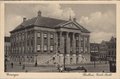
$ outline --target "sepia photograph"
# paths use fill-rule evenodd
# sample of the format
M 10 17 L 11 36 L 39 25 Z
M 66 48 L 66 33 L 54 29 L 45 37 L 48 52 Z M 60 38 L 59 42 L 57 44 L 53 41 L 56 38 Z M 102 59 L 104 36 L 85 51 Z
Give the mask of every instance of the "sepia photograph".
M 116 4 L 73 4 L 53 3 L 55 4 L 50 3 L 44 4 L 45 3 L 33 4 L 29 4 L 25 3 L 23 4 L 19 4 L 11 3 L 13 4 L 6 3 L 5 6 L 5 17 L 4 44 L 4 72 L 51 72 L 66 73 L 64 72 L 71 73 L 77 72 L 81 73 L 90 72 L 114 73 L 116 73 L 116 38 L 117 40 L 116 33 Z
M 120 1 L 120 0 L 2 0 L 5 1 Z

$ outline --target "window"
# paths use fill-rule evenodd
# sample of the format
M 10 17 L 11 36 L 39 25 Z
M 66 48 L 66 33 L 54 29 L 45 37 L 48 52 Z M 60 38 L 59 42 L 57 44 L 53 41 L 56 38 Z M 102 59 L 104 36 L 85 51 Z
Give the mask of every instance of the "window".
M 47 38 L 47 33 L 44 33 L 44 38 Z
M 37 37 L 40 37 L 41 36 L 39 31 L 37 34 Z
M 50 36 L 51 40 L 54 36 L 52 33 Z
M 54 48 L 52 47 L 54 46 L 50 46 L 50 51 L 53 51 Z
M 79 40 L 79 37 L 76 37 L 76 40 Z
M 37 45 L 37 49 L 39 52 L 40 49 L 40 45 Z
M 87 37 L 84 38 L 87 43 Z
M 81 41 L 83 41 L 83 37 L 81 37 Z
M 47 51 L 47 45 L 44 45 L 44 51 Z
M 81 51 L 83 52 L 83 47 L 81 47 Z
M 85 47 L 85 52 L 87 52 L 87 47 Z

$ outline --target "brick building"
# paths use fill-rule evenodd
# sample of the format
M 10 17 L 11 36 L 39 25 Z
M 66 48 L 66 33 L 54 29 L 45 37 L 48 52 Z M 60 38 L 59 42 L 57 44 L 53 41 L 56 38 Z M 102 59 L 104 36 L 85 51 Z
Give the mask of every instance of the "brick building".
M 110 61 L 108 60 L 116 61 L 116 38 L 112 37 L 108 43 L 108 47 L 107 60 Z
M 85 63 L 90 62 L 90 44 L 89 42 L 90 32 L 78 23 L 77 22 L 75 18 L 73 19 L 69 19 L 68 21 L 47 17 L 42 16 L 42 12 L 40 11 L 39 10 L 37 17 L 30 19 L 23 18 L 23 22 L 13 30 L 9 33 L 11 33 L 11 62 L 20 62 L 26 64 L 35 64 L 33 63 L 42 64 L 54 64 L 58 63 L 59 64 L 63 64 L 64 56 L 65 58 L 65 63 L 68 64 L 75 64 L 84 62 Z
M 100 43 L 100 47 L 99 48 L 100 52 L 99 57 L 101 61 L 108 61 L 111 60 L 109 59 L 116 60 L 116 38 L 112 37 L 111 38 L 109 41 L 103 41 Z

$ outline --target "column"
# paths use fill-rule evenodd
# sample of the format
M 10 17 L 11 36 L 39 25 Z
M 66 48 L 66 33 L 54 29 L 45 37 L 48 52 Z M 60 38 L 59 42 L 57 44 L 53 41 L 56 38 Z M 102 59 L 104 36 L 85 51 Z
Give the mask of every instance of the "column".
M 69 34 L 70 33 L 66 32 L 66 51 L 67 49 L 66 56 L 66 64 L 70 64 L 70 41 Z
M 58 53 L 58 36 L 57 32 L 55 33 L 54 34 L 54 42 L 55 40 L 54 47 L 55 53 Z
M 63 43 L 64 45 L 64 40 L 62 36 L 62 32 L 58 32 L 61 34 L 59 35 L 60 41 L 60 45 L 59 50 L 60 52 L 59 57 L 59 61 L 60 65 L 63 65 L 64 57 L 63 52 L 64 54 L 64 49 L 63 51 L 64 46 Z
M 87 61 L 89 64 L 90 60 L 90 47 L 89 36 L 87 38 L 87 44 L 88 42 L 87 47 L 87 52 L 88 56 L 87 59 L 88 57 Z
M 63 54 L 59 54 L 59 65 L 61 65 L 62 67 L 64 58 Z
M 63 53 L 63 50 L 62 52 L 63 48 L 63 43 L 62 36 L 62 32 L 58 32 L 60 33 L 60 38 L 59 36 L 60 40 L 60 45 L 59 49 L 60 53 L 64 54 Z
M 73 54 L 72 57 L 73 61 L 72 64 L 76 64 L 76 54 Z
M 73 45 L 72 43 L 73 47 L 73 53 L 72 57 L 73 61 L 72 64 L 75 64 L 76 62 L 76 42 L 75 37 L 75 33 L 73 33 Z
M 73 32 L 73 38 L 72 42 L 73 48 L 72 46 L 73 49 L 72 51 L 75 55 L 76 51 L 76 47 L 75 38 L 75 34 Z
M 80 53 L 78 56 L 78 64 L 82 63 L 82 55 Z

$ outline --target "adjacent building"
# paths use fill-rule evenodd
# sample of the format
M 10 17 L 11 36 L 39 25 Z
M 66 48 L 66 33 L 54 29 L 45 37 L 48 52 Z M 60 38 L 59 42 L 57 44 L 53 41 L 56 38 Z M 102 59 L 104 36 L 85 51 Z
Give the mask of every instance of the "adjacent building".
M 99 51 L 100 49 L 99 54 L 99 60 L 102 61 L 107 61 L 107 57 L 108 49 L 108 44 L 107 46 L 108 42 L 109 41 L 102 41 L 100 44 Z
M 78 23 L 75 18 L 67 20 L 68 21 L 64 20 L 47 17 L 42 16 L 42 12 L 40 11 L 39 11 L 37 16 L 31 19 L 29 19 L 23 18 L 23 22 L 13 30 L 9 33 L 11 33 L 11 52 L 10 56 L 11 58 L 11 62 L 20 62 L 26 64 L 36 64 L 34 63 L 41 64 L 63 64 L 64 62 L 64 57 L 65 59 L 65 64 L 71 64 L 86 63 L 90 62 L 90 45 L 89 40 L 90 36 L 90 32 L 85 28 Z
M 112 37 L 111 38 L 109 41 L 102 41 L 99 48 L 100 52 L 99 57 L 101 61 L 105 61 L 114 60 L 116 61 L 116 38 Z
M 116 38 L 112 37 L 108 43 L 108 47 L 107 60 L 109 61 L 113 60 L 111 61 L 116 61 Z
M 90 43 L 90 55 L 92 63 L 94 61 L 99 61 L 99 50 L 100 52 L 99 48 L 100 44 L 98 43 Z
M 4 40 L 5 44 L 4 45 L 5 57 L 6 58 L 7 58 L 8 60 L 11 49 L 10 37 L 5 37 Z

